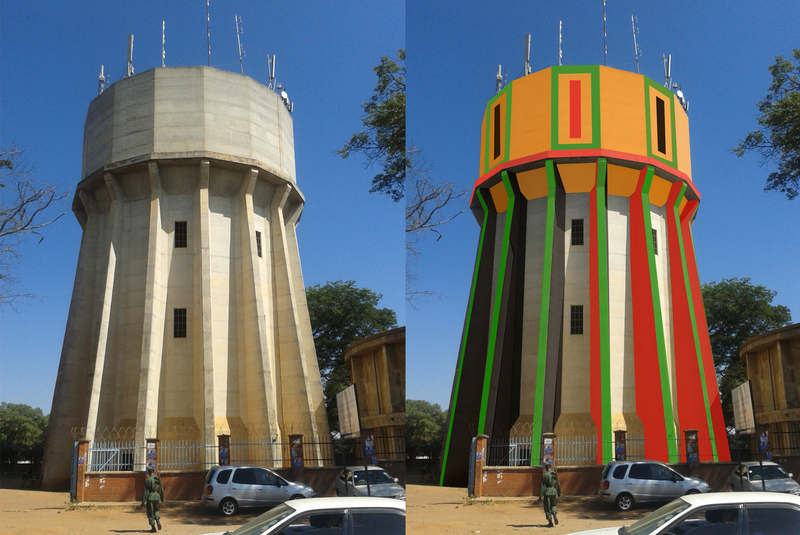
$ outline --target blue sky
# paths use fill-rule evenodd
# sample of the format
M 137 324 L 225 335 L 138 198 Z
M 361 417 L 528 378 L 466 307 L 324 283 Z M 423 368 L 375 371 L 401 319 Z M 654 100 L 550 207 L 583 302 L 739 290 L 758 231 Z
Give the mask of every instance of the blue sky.
M 779 53 L 788 58 L 793 47 L 800 47 L 800 4 L 796 2 L 639 2 L 612 0 L 607 1 L 607 66 L 636 72 L 630 15 L 638 16 L 641 73 L 663 84 L 662 54 L 672 54 L 672 75 L 688 97 L 693 179 L 702 197 L 693 231 L 697 263 L 702 283 L 734 277 L 751 277 L 753 282 L 778 292 L 773 303 L 790 307 L 795 323 L 800 319 L 800 200 L 788 201 L 778 193 L 762 191 L 771 166 L 761 167 L 756 156 L 738 158 L 730 152 L 746 134 L 757 127 L 757 102 L 765 97 L 771 78 L 767 70 Z M 407 53 L 408 57 L 407 136 L 433 164 L 432 176 L 470 190 L 478 176 L 480 126 L 486 103 L 494 94 L 497 66 L 502 63 L 510 81 L 522 74 L 525 34 L 532 34 L 531 61 L 533 72 L 558 64 L 558 23 L 563 22 L 563 65 L 603 64 L 603 1 L 523 2 L 519 1 L 471 2 L 408 0 L 407 5 Z M 407 397 L 448 405 L 476 253 L 479 226 L 469 211 L 444 228 L 442 240 L 423 242 L 416 270 L 419 289 L 431 289 L 440 294 L 407 310 Z
M 403 1 L 381 1 L 379 11 L 371 1 L 211 2 L 211 67 L 240 72 L 234 17 L 242 17 L 245 74 L 267 84 L 266 54 L 277 54 L 276 75 L 293 99 L 297 181 L 307 200 L 297 231 L 305 285 L 350 279 L 383 295 L 380 305 L 395 310 L 400 324 L 405 324 L 403 206 L 384 196 L 368 194 L 370 179 L 380 169 L 365 170 L 358 159 L 343 160 L 334 152 L 361 127 L 361 103 L 369 98 L 378 79 L 372 69 L 384 54 L 392 56 L 405 44 L 405 8 Z M 161 65 L 161 21 L 166 23 L 166 66 L 207 65 L 205 1 L 73 2 L 3 0 L 0 12 L 0 146 L 25 148 L 25 158 L 36 165 L 34 179 L 73 190 L 80 178 L 84 121 L 90 101 L 96 97 L 100 64 L 104 64 L 112 82 L 125 75 L 127 36 L 134 33 L 134 67 L 137 74 Z M 69 213 L 44 231 L 44 241 L 30 240 L 19 250 L 22 256 L 16 270 L 19 292 L 40 295 L 12 310 L 3 308 L 0 318 L 0 402 L 23 403 L 50 411 L 82 233 L 67 204 L 59 208 Z

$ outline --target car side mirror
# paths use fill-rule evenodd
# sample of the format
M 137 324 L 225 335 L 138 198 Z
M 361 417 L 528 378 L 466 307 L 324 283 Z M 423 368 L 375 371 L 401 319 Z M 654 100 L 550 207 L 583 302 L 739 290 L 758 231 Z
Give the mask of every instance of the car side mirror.
M 793 478 L 794 477 L 792 473 L 787 474 L 789 475 L 789 478 Z
M 395 483 L 398 483 L 399 485 L 399 479 L 397 478 L 393 478 Z M 791 478 L 791 473 L 790 476 Z

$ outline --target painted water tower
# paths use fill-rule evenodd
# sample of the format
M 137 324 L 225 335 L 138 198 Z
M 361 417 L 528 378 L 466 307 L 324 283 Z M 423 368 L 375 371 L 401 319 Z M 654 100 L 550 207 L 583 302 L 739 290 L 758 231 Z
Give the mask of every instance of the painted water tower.
M 90 104 L 85 125 L 82 176 L 72 208 L 83 230 L 80 253 L 48 429 L 43 478 L 44 488 L 64 488 L 68 485 L 75 429 L 90 441 L 105 429 L 130 430 L 139 446 L 149 438 L 180 438 L 215 446 L 217 435 L 265 436 L 280 444 L 291 434 L 303 434 L 307 443 L 318 443 L 330 437 L 305 296 L 295 230 L 305 202 L 296 182 L 292 115 L 284 98 L 248 77 L 207 67 L 156 68 L 115 82 Z
M 471 439 L 479 433 L 501 440 L 524 433 L 531 437 L 530 463 L 536 466 L 541 458 L 541 435 L 597 437 L 591 463 L 603 464 L 614 458 L 614 430 L 642 437 L 645 458 L 673 462 L 686 459 L 681 440 L 685 430 L 698 430 L 700 461 L 730 460 L 690 229 L 701 197 L 692 180 L 688 119 L 679 96 L 644 76 L 601 66 L 558 66 L 507 83 L 486 105 L 481 132 L 480 170 L 470 203 L 481 229 L 463 335 L 458 356 L 443 453 L 442 485 L 466 484 Z

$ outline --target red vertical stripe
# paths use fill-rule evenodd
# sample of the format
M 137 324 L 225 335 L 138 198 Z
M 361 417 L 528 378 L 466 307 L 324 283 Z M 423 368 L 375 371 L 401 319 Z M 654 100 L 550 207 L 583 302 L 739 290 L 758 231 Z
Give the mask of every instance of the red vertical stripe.
M 581 80 L 570 80 L 570 138 L 581 138 Z
M 721 404 L 708 331 L 706 318 L 701 291 L 701 286 L 695 256 L 690 226 L 692 217 L 698 205 L 698 201 L 689 201 L 681 214 L 681 226 L 687 263 L 687 267 L 694 305 L 695 316 L 699 335 L 700 346 L 704 369 L 708 396 L 717 447 L 718 462 L 730 462 L 730 451 L 727 440 L 727 432 L 722 413 Z
M 680 222 L 676 220 L 674 206 L 682 187 L 682 182 L 676 182 L 671 185 L 667 206 L 670 276 L 673 312 L 673 324 L 677 399 L 678 417 L 681 430 L 698 429 L 700 461 L 713 461 L 712 452 L 708 442 L 709 436 L 702 388 L 688 299 L 688 291 L 686 287 L 679 243 Z M 680 448 L 681 462 L 686 462 L 685 448 Z
M 665 421 L 656 332 L 647 242 L 653 238 L 646 230 L 644 215 L 643 187 L 648 167 L 641 169 L 636 190 L 630 197 L 630 244 L 631 290 L 635 363 L 635 381 L 636 411 L 643 425 L 644 435 L 645 457 L 649 459 L 667 461 L 669 457 L 666 442 Z

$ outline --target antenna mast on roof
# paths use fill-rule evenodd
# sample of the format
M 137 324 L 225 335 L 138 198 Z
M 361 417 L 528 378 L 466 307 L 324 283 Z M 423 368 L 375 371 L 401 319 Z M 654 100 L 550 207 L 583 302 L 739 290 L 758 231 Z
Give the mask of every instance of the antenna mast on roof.
M 99 77 L 98 95 L 103 93 L 101 92 L 103 92 L 105 88 L 105 84 L 104 67 L 102 64 L 101 67 Z
M 209 68 L 210 66 L 210 56 L 211 52 L 210 45 L 210 23 L 209 4 L 210 0 L 207 0 L 207 46 L 208 64 Z
M 165 21 L 162 20 L 162 40 L 161 61 L 161 68 L 165 67 Z
M 502 90 L 504 82 L 505 82 L 505 77 L 503 73 L 502 72 L 502 66 L 498 64 L 498 71 L 496 77 L 496 94 L 500 92 Z
M 243 67 L 243 57 L 245 57 L 246 53 L 244 49 L 241 44 L 240 36 L 243 32 L 243 28 L 240 29 L 239 25 L 241 22 L 241 17 L 235 15 L 236 30 L 237 36 L 237 40 L 239 52 L 241 74 L 244 74 Z
M 558 57 L 558 65 L 562 67 L 562 22 L 560 19 L 559 24 L 559 36 Z
M 267 55 L 268 69 L 269 79 L 269 83 L 268 87 L 271 91 L 275 89 L 275 63 L 276 57 L 274 54 L 271 59 L 268 53 Z
M 664 70 L 665 82 L 664 87 L 670 89 L 672 88 L 671 67 L 671 54 L 668 56 L 662 54 L 663 61 L 664 65 Z
M 531 73 L 530 56 L 531 34 L 527 34 L 525 41 L 525 52 L 524 69 L 523 76 L 527 76 Z
M 637 74 L 639 74 L 639 58 L 642 55 L 640 47 L 638 45 L 636 37 L 637 33 L 639 33 L 639 29 L 634 24 L 638 22 L 638 18 L 631 14 L 632 27 L 634 46 L 635 52 L 635 56 L 637 68 Z
M 607 66 L 607 55 L 606 34 L 606 14 L 605 12 L 606 2 L 607 1 L 603 0 L 603 22 L 604 44 L 604 66 Z
M 133 44 L 134 40 L 134 36 L 132 34 L 128 36 L 128 43 L 127 62 L 126 77 L 131 77 L 134 73 L 134 69 L 132 64 Z

